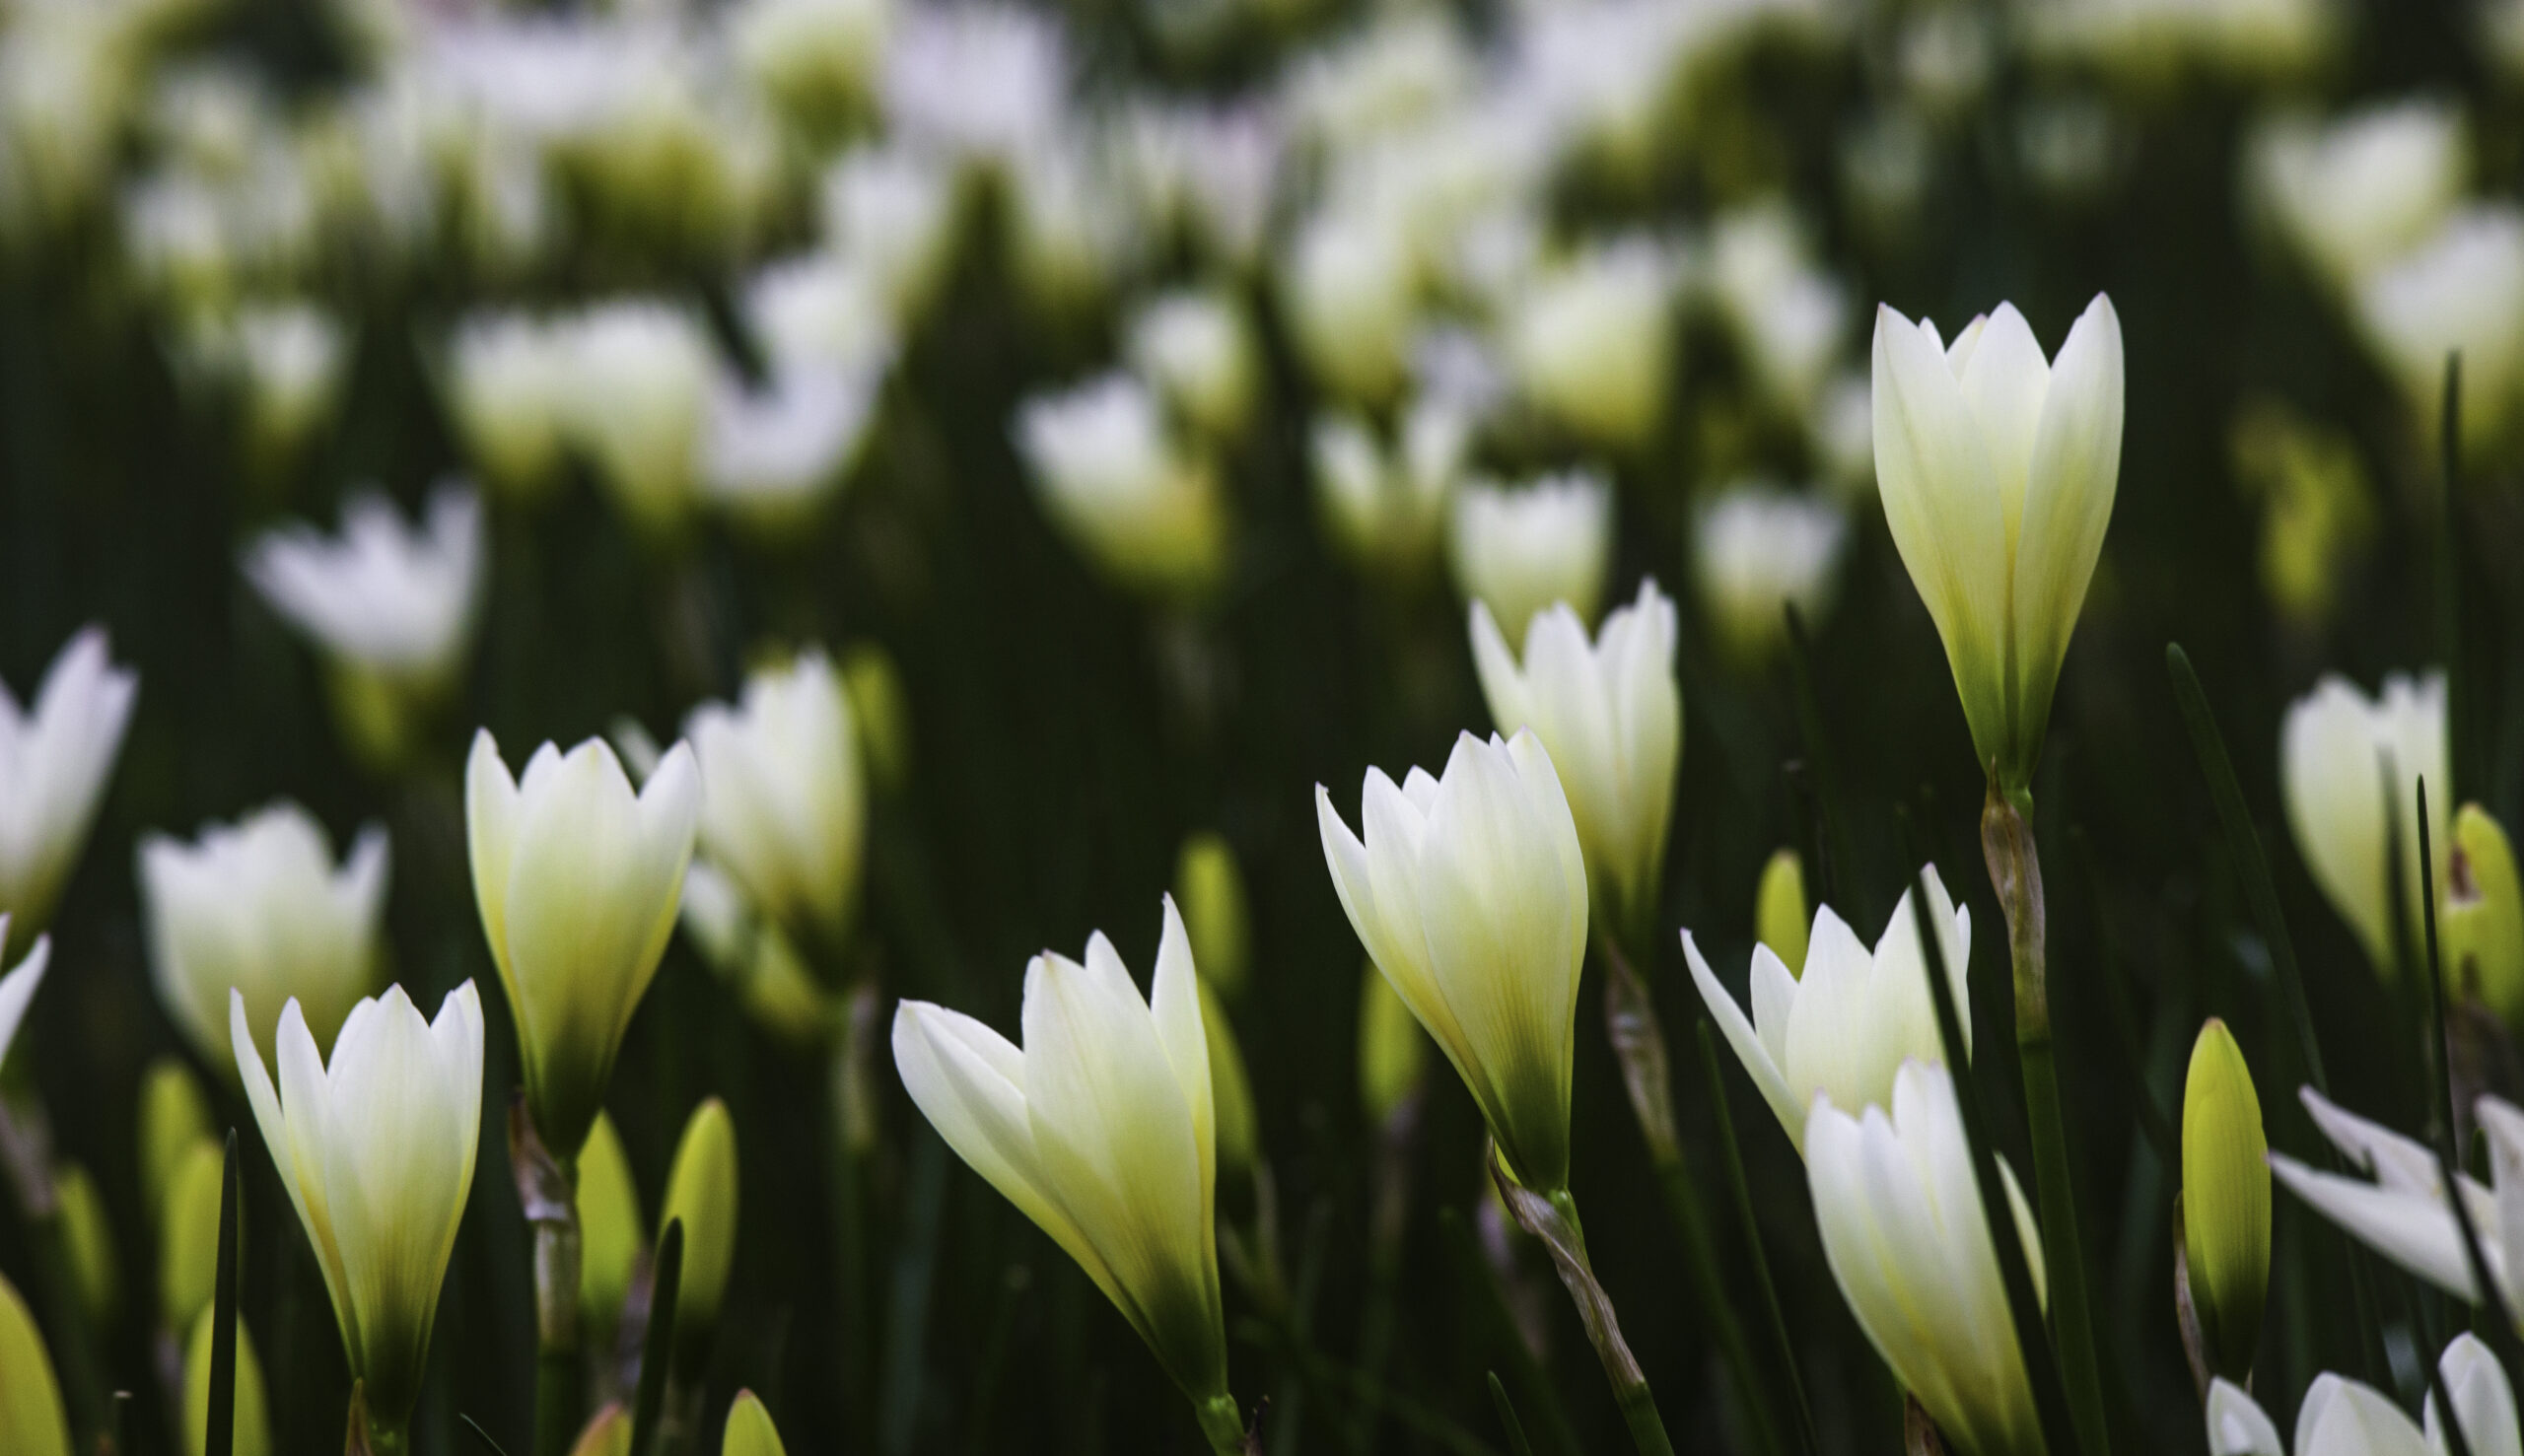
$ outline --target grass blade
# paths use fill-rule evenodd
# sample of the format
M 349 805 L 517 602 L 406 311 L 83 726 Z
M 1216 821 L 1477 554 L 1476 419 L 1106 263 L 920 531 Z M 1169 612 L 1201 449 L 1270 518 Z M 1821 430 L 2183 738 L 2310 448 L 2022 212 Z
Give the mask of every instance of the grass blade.
M 669 1219 L 660 1241 L 656 1258 L 650 1320 L 645 1336 L 634 1402 L 629 1456 L 653 1456 L 657 1449 L 665 1389 L 673 1353 L 676 1317 L 684 1240 L 681 1219 Z
M 236 1411 L 240 1191 L 236 1133 L 232 1127 L 225 1139 L 214 1289 L 214 1310 L 204 1456 L 232 1456 L 235 1440 Z
M 1507 1436 L 1511 1456 L 1533 1456 L 1532 1449 L 1508 1397 L 1495 1370 L 1486 1371 L 1486 1381 L 1489 1394 Z

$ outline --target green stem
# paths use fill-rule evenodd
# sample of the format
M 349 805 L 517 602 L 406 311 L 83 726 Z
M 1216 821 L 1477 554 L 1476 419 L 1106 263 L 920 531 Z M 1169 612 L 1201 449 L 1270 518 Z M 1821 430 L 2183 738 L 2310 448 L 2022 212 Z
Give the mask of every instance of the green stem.
M 406 1456 L 410 1449 L 408 1423 L 390 1423 L 372 1421 L 367 1431 L 369 1456 Z
M 584 1370 L 580 1336 L 579 1302 L 582 1239 L 573 1188 L 570 1200 L 560 1208 L 565 1216 L 539 1219 L 533 1224 L 535 1288 L 537 1305 L 537 1353 L 533 1451 L 536 1456 L 566 1456 L 575 1442 L 582 1421 Z
M 1580 1317 L 1582 1326 L 1605 1370 L 1608 1382 L 1641 1456 L 1672 1456 L 1672 1446 L 1655 1406 L 1648 1379 L 1622 1336 L 1612 1303 L 1592 1271 L 1575 1199 L 1566 1188 L 1537 1193 L 1517 1183 L 1507 1172 L 1494 1141 L 1489 1159 L 1495 1185 L 1517 1224 L 1545 1244 Z
M 1221 1393 L 1195 1402 L 1195 1412 L 1204 1434 L 1217 1456 L 1246 1456 L 1255 1448 L 1249 1441 L 1240 1411 L 1230 1395 Z

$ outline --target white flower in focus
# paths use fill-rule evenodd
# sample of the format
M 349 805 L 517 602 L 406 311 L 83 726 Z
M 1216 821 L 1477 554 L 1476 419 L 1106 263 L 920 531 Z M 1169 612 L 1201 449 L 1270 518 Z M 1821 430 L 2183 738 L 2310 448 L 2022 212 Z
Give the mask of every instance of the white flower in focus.
M 2402 855 L 2405 928 L 2414 948 L 2422 926 L 2422 891 L 2418 856 L 2416 784 L 2423 779 L 2428 789 L 2429 836 L 2441 867 L 2456 798 L 2450 776 L 2446 678 L 2440 669 L 2419 675 L 2388 674 L 2379 695 L 2369 699 L 2346 678 L 2330 673 L 2290 706 L 2280 730 L 2281 793 L 2292 836 L 2312 877 L 2354 933 L 2379 976 L 2392 977 L 2402 961 L 2394 942 L 2389 836 L 2398 835 Z
M 1516 294 L 1504 329 L 1503 351 L 1523 396 L 1540 412 L 1588 446 L 1627 451 L 1642 449 L 1652 438 L 1665 407 L 1678 351 L 1671 310 L 1673 266 L 1663 249 L 1647 239 L 1631 239 L 1590 250 L 1543 273 Z
M 1582 620 L 1592 622 L 1600 603 L 1611 551 L 1613 504 L 1610 483 L 1598 474 L 1576 470 L 1511 489 L 1484 481 L 1467 482 L 1455 493 L 1449 529 L 1449 557 L 1457 588 L 1466 598 L 1484 601 L 1504 631 L 1521 636 L 1533 615 L 1555 602 L 1567 602 Z
M 2265 123 L 2247 144 L 2252 193 L 2289 246 L 2322 284 L 2345 298 L 2378 266 L 2428 239 L 2451 217 L 2463 194 L 2473 164 L 2462 110 L 2444 100 L 2414 98 L 2376 104 L 2327 122 L 2289 114 Z
M 373 488 L 358 491 L 343 508 L 339 537 L 326 537 L 303 523 L 285 526 L 261 535 L 245 552 L 245 571 L 267 601 L 335 661 L 386 680 L 399 691 L 423 699 L 441 694 L 460 671 L 481 599 L 485 543 L 480 502 L 461 484 L 444 484 L 432 493 L 418 527 L 406 525 L 388 498 Z
M 1226 566 L 1228 521 L 1214 469 L 1169 440 L 1156 399 L 1148 387 L 1128 375 L 1114 373 L 1062 394 L 1034 397 L 1019 407 L 1015 439 L 1048 514 L 1083 551 L 1126 588 L 1195 594 L 1217 581 Z
M 710 385 L 716 370 L 715 352 L 703 325 L 689 312 L 659 301 L 622 300 L 596 306 L 565 323 L 569 372 L 564 398 L 565 437 L 586 455 L 631 524 L 650 536 L 668 536 L 681 526 L 695 500 L 696 467 Z
M 1848 523 L 1843 509 L 1823 498 L 1751 484 L 1727 488 L 1698 511 L 1692 544 L 1694 576 L 1703 610 L 1724 650 L 1739 663 L 1756 664 L 1766 661 L 1786 637 L 1785 605 L 1794 605 L 1810 630 L 1819 625 L 1836 595 L 1835 574 L 1847 539 Z
M 1126 326 L 1125 352 L 1133 369 L 1188 422 L 1217 439 L 1227 440 L 1240 434 L 1253 409 L 1261 366 L 1251 328 L 1235 299 L 1220 290 L 1163 293 L 1139 307 Z
M 492 491 L 523 502 L 545 495 L 560 479 L 574 362 L 567 331 L 517 310 L 471 313 L 458 323 L 449 340 L 442 380 L 449 413 L 479 475 Z
M 323 827 L 295 802 L 282 801 L 229 824 L 211 823 L 189 845 L 157 833 L 144 836 L 136 854 L 154 979 L 161 1004 L 210 1067 L 234 1071 L 229 1012 L 232 996 L 242 998 L 246 1025 L 257 1046 L 269 1046 L 285 1004 L 296 1002 L 317 1043 L 329 1045 L 351 1009 L 379 981 L 384 955 L 382 925 L 389 863 L 386 835 L 381 826 L 366 827 L 337 870 Z
M 2510 203 L 2477 204 L 2454 214 L 2436 234 L 2356 281 L 2353 300 L 2356 317 L 2372 350 L 2400 386 L 2413 421 L 2432 450 L 2437 440 L 2448 353 L 2461 354 L 2461 429 L 2467 452 L 2505 434 L 2515 421 L 2520 393 L 2524 393 L 2524 209 Z
M 26 706 L 0 684 L 0 912 L 12 920 L 19 945 L 45 926 L 91 827 L 127 726 L 138 685 L 136 672 L 111 664 L 105 630 L 92 626 L 75 635 L 53 659 L 36 693 Z
M 684 728 L 700 763 L 705 791 L 699 824 L 700 848 L 742 888 L 751 907 L 783 926 L 810 931 L 826 948 L 842 943 L 858 894 L 867 797 L 851 704 L 825 656 L 814 650 L 782 666 L 750 673 L 738 704 L 706 703 L 689 714 Z
M 1751 961 L 1748 1015 L 1717 981 L 1688 928 L 1681 934 L 1694 984 L 1717 1023 L 1791 1141 L 1803 1146 L 1817 1096 L 1844 1110 L 1890 1106 L 1898 1072 L 1909 1062 L 1942 1067 L 1946 1059 L 1910 889 L 1905 889 L 1872 951 L 1828 905 L 1815 908 L 1801 970 L 1790 970 L 1769 944 L 1756 944 Z M 1968 981 L 1970 910 L 1951 901 L 1933 866 L 1926 867 L 1930 912 L 1968 1053 L 1972 1034 Z
M 845 478 L 866 437 L 875 404 L 875 381 L 825 366 L 777 373 L 759 389 L 749 388 L 741 379 L 724 373 L 715 383 L 702 447 L 701 483 L 704 493 L 739 520 L 774 536 L 792 533 L 807 522 Z

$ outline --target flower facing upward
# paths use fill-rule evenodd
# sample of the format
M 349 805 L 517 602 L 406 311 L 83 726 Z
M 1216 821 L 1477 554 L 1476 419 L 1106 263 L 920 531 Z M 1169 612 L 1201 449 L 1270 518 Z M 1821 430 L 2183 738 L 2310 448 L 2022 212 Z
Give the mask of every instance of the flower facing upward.
M 685 726 L 707 788 L 699 818 L 700 841 L 710 860 L 737 880 L 754 910 L 789 928 L 813 932 L 828 951 L 847 930 L 858 893 L 866 807 L 866 791 L 852 707 L 823 653 L 810 650 L 787 665 L 751 673 L 737 705 L 706 703 L 690 714 Z
M 2056 359 L 2046 362 L 2028 324 L 2010 304 L 1975 320 L 1946 347 L 1932 324 L 1879 308 L 1873 348 L 1874 460 L 1890 532 L 1943 641 L 1979 758 L 1996 785 L 2026 788 L 2040 750 L 2058 673 L 2100 553 L 2116 491 L 2123 428 L 2123 350 L 2119 321 L 2109 300 L 2099 295 L 2071 328 Z
M 2435 1388 L 2430 1389 L 2423 1403 L 2423 1422 L 2414 1422 L 2387 1395 L 2360 1382 L 2326 1372 L 2311 1382 L 2300 1405 L 2292 1447 L 2301 1456 L 2443 1456 L 2450 1448 Z M 2446 1348 L 2437 1368 L 2469 1449 L 2477 1456 L 2511 1456 L 2524 1447 L 2512 1388 L 2491 1350 L 2469 1332 L 2457 1336 Z M 2209 1456 L 2287 1456 L 2275 1422 L 2246 1390 L 2220 1377 L 2212 1382 L 2205 1411 Z
M 136 673 L 111 664 L 104 630 L 92 627 L 73 637 L 52 662 L 34 701 L 26 708 L 0 686 L 0 911 L 11 915 L 22 939 L 43 929 L 91 825 L 129 718 L 137 687 Z
M 469 488 L 446 484 L 432 494 L 418 528 L 407 527 L 383 493 L 362 490 L 344 507 L 340 535 L 331 539 L 299 524 L 262 535 L 245 554 L 245 572 L 267 601 L 337 663 L 374 674 L 412 694 L 429 695 L 442 691 L 460 668 L 482 590 L 484 544 L 480 504 Z
M 2450 783 L 2446 678 L 2433 669 L 2415 679 L 2399 673 L 2386 676 L 2380 694 L 2369 700 L 2343 676 L 2327 675 L 2304 697 L 2291 704 L 2282 725 L 2280 747 L 2282 794 L 2289 828 L 2311 874 L 2343 919 L 2349 923 L 2379 975 L 2393 976 L 2401 961 L 2395 942 L 2390 838 L 2399 836 L 2406 933 L 2413 950 L 2423 923 L 2415 784 L 2423 779 L 2428 789 L 2430 843 L 2440 866 L 2444 863 L 2455 787 Z
M 1580 470 L 1512 489 L 1469 481 L 1454 495 L 1449 525 L 1449 555 L 1456 583 L 1464 596 L 1487 603 L 1504 631 L 1521 636 L 1533 616 L 1556 601 L 1568 603 L 1581 619 L 1591 621 L 1599 608 L 1612 546 L 1613 505 L 1608 480 Z

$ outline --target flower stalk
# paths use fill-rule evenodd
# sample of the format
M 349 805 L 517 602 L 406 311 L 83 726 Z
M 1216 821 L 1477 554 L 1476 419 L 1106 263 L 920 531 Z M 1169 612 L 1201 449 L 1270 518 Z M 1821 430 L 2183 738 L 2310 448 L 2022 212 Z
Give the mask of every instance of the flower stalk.
M 523 1092 L 512 1097 L 509 1124 L 512 1169 L 527 1222 L 531 1228 L 537 1348 L 533 1456 L 566 1456 L 579 1432 L 583 1402 L 584 1370 L 581 1351 L 580 1302 L 583 1245 L 574 1169 L 551 1155 L 537 1136 Z
M 1590 1344 L 1595 1349 L 1638 1451 L 1644 1456 L 1672 1456 L 1673 1449 L 1645 1374 L 1621 1334 L 1614 1307 L 1592 1271 L 1575 1200 L 1566 1187 L 1546 1193 L 1526 1188 L 1511 1175 L 1495 1142 L 1491 1145 L 1490 1169 L 1503 1201 L 1521 1228 L 1544 1243 L 1576 1305 Z

